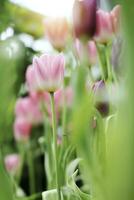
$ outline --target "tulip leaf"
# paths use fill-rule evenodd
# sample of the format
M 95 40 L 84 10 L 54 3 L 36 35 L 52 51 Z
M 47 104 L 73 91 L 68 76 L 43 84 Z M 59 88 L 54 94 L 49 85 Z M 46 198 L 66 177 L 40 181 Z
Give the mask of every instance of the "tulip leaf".
M 76 158 L 76 159 L 69 163 L 66 169 L 66 177 L 68 178 L 72 176 L 77 167 L 79 163 L 82 159 L 78 158 Z
M 5 200 L 14 200 L 13 196 L 13 192 L 10 179 L 6 172 L 4 168 L 3 163 L 1 156 L 0 154 L 0 199 Z

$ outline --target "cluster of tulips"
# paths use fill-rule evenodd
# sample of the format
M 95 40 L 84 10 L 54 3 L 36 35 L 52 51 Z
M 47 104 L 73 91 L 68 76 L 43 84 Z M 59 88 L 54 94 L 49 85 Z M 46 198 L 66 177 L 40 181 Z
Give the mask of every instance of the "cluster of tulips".
M 19 184 L 24 172 L 23 168 L 26 156 L 29 168 L 29 184 L 31 195 L 35 193 L 36 189 L 34 169 L 34 158 L 35 148 L 39 148 L 44 157 L 44 166 L 47 182 L 47 190 L 42 193 L 44 200 L 55 199 L 59 200 L 64 199 L 90 199 L 97 199 L 94 195 L 95 190 L 92 184 L 96 184 L 93 178 L 96 175 L 92 172 L 92 168 L 88 168 L 89 173 L 88 178 L 91 173 L 91 180 L 84 181 L 85 174 L 82 169 L 78 172 L 79 161 L 86 160 L 83 154 L 88 157 L 89 149 L 81 150 L 79 155 L 79 150 L 87 146 L 88 138 L 85 143 L 79 134 L 80 141 L 76 140 L 73 135 L 80 130 L 84 138 L 85 127 L 84 120 L 88 122 L 88 134 L 90 139 L 90 134 L 95 133 L 99 125 L 100 137 L 96 140 L 105 140 L 105 137 L 102 138 L 101 129 L 104 124 L 102 126 L 101 121 L 105 121 L 116 112 L 116 107 L 114 104 L 116 99 L 111 95 L 117 92 L 119 80 L 118 67 L 113 65 L 116 58 L 119 66 L 119 57 L 114 49 L 118 48 L 118 42 L 121 37 L 121 5 L 115 6 L 112 11 L 105 11 L 100 8 L 97 0 L 75 0 L 73 10 L 73 25 L 70 25 L 65 18 L 47 18 L 44 22 L 46 39 L 50 42 L 53 47 L 53 52 L 35 56 L 32 63 L 27 69 L 25 79 L 26 80 L 25 87 L 28 95 L 24 97 L 19 97 L 15 105 L 14 138 L 17 144 L 19 152 L 18 154 L 7 155 L 5 158 L 5 165 L 8 172 L 16 180 L 16 184 Z M 33 128 L 41 126 L 41 134 L 39 130 L 33 133 Z M 88 145 L 97 152 L 97 144 L 94 143 L 92 147 Z M 80 179 L 79 188 L 75 183 Z M 96 187 L 97 194 L 99 193 L 98 184 Z M 84 115 L 80 116 L 83 108 L 84 110 Z M 91 185 L 85 186 L 87 182 L 91 182 Z M 102 141 L 104 149 L 105 149 L 105 141 Z M 15 188 L 15 195 L 19 195 L 18 194 Z M 100 151 L 98 157 L 102 156 Z M 102 165 L 100 170 L 104 171 Z M 91 104 L 91 109 L 87 108 Z M 77 143 L 79 149 L 77 152 Z M 79 146 L 79 141 L 82 144 Z M 112 103 L 109 101 L 112 99 Z

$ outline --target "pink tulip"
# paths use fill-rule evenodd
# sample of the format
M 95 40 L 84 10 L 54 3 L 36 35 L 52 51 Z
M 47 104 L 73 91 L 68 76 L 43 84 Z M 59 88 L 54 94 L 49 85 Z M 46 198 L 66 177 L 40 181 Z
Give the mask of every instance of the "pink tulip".
M 42 122 L 42 115 L 40 111 L 40 103 L 38 97 L 34 95 L 30 96 L 32 97 L 27 97 L 18 99 L 16 103 L 15 112 L 17 118 L 22 118 L 24 119 L 31 124 L 40 124 L 38 123 Z
M 97 62 L 97 49 L 94 41 L 89 41 L 88 44 L 88 52 L 90 65 L 95 65 Z
M 60 106 L 59 106 L 61 102 L 62 94 L 62 90 L 59 90 L 55 92 L 54 95 L 55 108 L 56 116 L 57 121 L 58 120 L 60 115 Z M 51 105 L 50 94 L 46 92 L 44 94 L 44 104 L 49 117 L 50 119 L 52 115 L 51 114 Z
M 73 91 L 72 87 L 68 86 L 65 90 L 65 103 L 67 107 L 71 107 L 73 103 L 74 94 Z
M 107 43 L 112 40 L 114 33 L 113 28 L 112 17 L 110 13 L 108 12 L 102 11 L 104 10 L 99 9 L 97 12 L 97 24 L 96 31 L 95 40 L 100 43 Z
M 86 60 L 87 60 L 88 64 L 89 65 L 91 66 L 96 64 L 97 62 L 97 51 L 96 46 L 94 41 L 89 41 L 86 45 L 81 42 L 80 40 L 76 39 L 76 41 L 75 46 L 78 57 L 82 63 L 83 62 Z
M 96 30 L 95 39 L 97 42 L 105 44 L 111 41 L 112 41 L 112 40 L 114 36 L 118 31 L 119 29 L 120 13 L 120 6 L 116 6 L 111 12 L 106 12 L 100 9 L 97 12 L 97 19 L 96 17 L 97 23 Z
M 5 165 L 6 169 L 10 174 L 15 175 L 15 174 L 19 168 L 20 164 L 20 158 L 18 154 L 11 154 L 6 156 L 4 162 L 5 160 Z
M 35 71 L 33 66 L 31 65 L 29 66 L 28 67 L 26 73 L 26 79 L 28 88 L 30 92 L 33 92 L 39 90 L 37 91 L 41 91 L 42 90 L 40 80 L 39 81 L 37 75 L 36 71 Z
M 73 100 L 73 91 L 71 87 L 67 87 L 64 92 L 63 89 L 56 91 L 54 94 L 55 108 L 57 121 L 59 119 L 62 109 L 64 105 L 64 98 L 63 100 L 64 96 L 62 95 L 65 95 L 65 104 L 68 108 L 71 107 Z M 49 93 L 44 93 L 44 104 L 46 108 L 46 110 L 50 118 L 51 118 L 51 104 L 50 97 Z
M 50 42 L 53 46 L 55 48 L 59 50 L 63 49 L 65 47 L 67 40 L 69 31 L 69 27 L 66 19 L 64 18 L 49 18 L 51 17 L 47 18 L 44 22 L 45 28 L 45 32 L 46 36 Z
M 25 142 L 29 139 L 31 132 L 32 125 L 27 121 L 25 119 L 21 118 L 16 118 L 14 125 L 14 136 L 16 140 L 17 141 L 21 141 Z
M 26 74 L 27 85 L 28 83 L 29 90 L 41 92 L 47 91 L 45 92 L 54 92 L 61 88 L 61 87 L 63 83 L 64 76 L 64 72 L 65 60 L 63 54 L 53 55 L 43 54 L 43 55 L 39 57 L 35 57 L 33 60 L 33 64 L 31 68 L 31 65 L 29 70 L 29 67 Z

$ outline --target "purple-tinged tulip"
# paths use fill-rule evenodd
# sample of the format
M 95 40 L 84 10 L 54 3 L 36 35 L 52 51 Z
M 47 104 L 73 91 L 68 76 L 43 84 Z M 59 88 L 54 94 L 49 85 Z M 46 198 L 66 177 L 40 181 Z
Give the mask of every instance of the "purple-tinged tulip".
M 19 141 L 24 142 L 28 141 L 29 138 L 31 133 L 32 126 L 29 122 L 22 118 L 16 118 L 14 125 L 14 137 L 16 141 Z
M 28 68 L 26 75 L 27 84 L 30 91 L 31 89 L 32 93 L 33 91 L 44 92 L 44 91 L 49 92 L 54 92 L 61 88 L 63 83 L 64 76 L 64 72 L 65 60 L 63 54 L 53 55 L 43 54 L 45 55 L 39 56 L 41 57 L 36 57 L 33 59 L 33 63 L 31 67 L 30 65 L 30 69 Z
M 96 107 L 103 117 L 107 116 L 109 112 L 109 106 L 108 95 L 104 81 L 101 80 L 101 81 L 96 82 L 93 86 L 92 88 L 94 92 L 95 103 Z
M 75 37 L 80 38 L 84 36 L 87 36 L 88 38 L 93 36 L 95 32 L 96 28 L 96 14 L 97 4 L 96 0 L 75 0 L 73 10 L 73 21 L 74 31 Z
M 4 160 L 6 169 L 11 175 L 15 175 L 17 172 L 20 166 L 20 158 L 18 154 L 9 154 L 11 155 L 7 155 Z

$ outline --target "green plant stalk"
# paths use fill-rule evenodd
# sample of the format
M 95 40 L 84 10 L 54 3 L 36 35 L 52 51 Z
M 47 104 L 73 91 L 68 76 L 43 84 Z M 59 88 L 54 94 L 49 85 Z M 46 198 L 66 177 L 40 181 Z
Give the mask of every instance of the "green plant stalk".
M 47 188 L 48 190 L 53 188 L 52 179 L 51 181 L 52 177 L 51 178 L 50 173 L 51 171 L 51 174 L 53 174 L 52 172 L 53 170 L 53 152 L 52 145 L 50 145 L 52 140 L 52 135 L 50 133 L 50 128 L 48 116 L 45 114 L 47 113 L 44 103 L 44 99 L 42 99 L 41 102 L 41 111 L 43 116 L 44 136 L 43 134 L 44 138 L 44 146 L 43 150 L 44 154 L 44 172 L 46 173 L 47 183 Z M 49 170 L 50 171 L 49 173 L 48 170 L 46 168 L 46 151 L 47 150 L 48 156 Z M 46 145 L 46 150 L 45 148 Z
M 52 124 L 53 134 L 54 150 L 55 167 L 56 173 L 56 184 L 57 188 L 58 200 L 61 200 L 61 196 L 60 185 L 59 178 L 58 163 L 58 155 L 57 140 L 56 125 L 56 121 L 55 110 L 54 97 L 54 93 L 52 92 L 51 94 L 50 92 L 51 102 L 52 118 Z
M 111 52 L 109 48 L 111 48 L 107 45 L 106 44 L 105 51 L 105 55 L 107 68 L 108 78 L 108 82 L 111 82 L 113 77 L 112 74 L 112 67 L 110 61 L 110 54 L 111 56 L 110 52 Z
M 30 194 L 36 193 L 35 192 L 35 177 L 34 170 L 33 155 L 31 150 L 31 146 L 29 144 L 29 148 L 27 152 L 27 161 L 29 173 L 29 180 Z
M 94 83 L 94 77 L 93 77 L 91 69 L 92 65 L 89 65 L 88 68 L 89 78 L 92 83 Z
M 68 137 L 66 133 L 66 115 L 67 109 L 66 111 L 65 97 L 65 89 L 63 92 L 63 105 L 62 118 L 62 128 L 63 132 L 62 130 L 63 136 L 63 147 L 65 147 L 66 148 L 68 144 Z
M 21 156 L 20 166 L 17 176 L 17 183 L 19 186 L 19 182 L 20 184 L 22 174 L 24 163 L 25 152 L 24 145 L 23 143 L 18 143 L 19 151 L 19 152 Z
M 101 71 L 102 80 L 106 80 L 104 69 L 102 60 L 100 51 L 98 46 L 97 45 L 96 43 L 97 50 L 99 63 Z
M 106 45 L 105 48 L 105 55 L 107 68 L 108 78 L 108 82 L 111 82 L 112 80 L 117 81 L 116 76 L 114 72 L 114 70 L 110 60 L 111 56 L 111 52 L 112 46 L 110 45 Z

